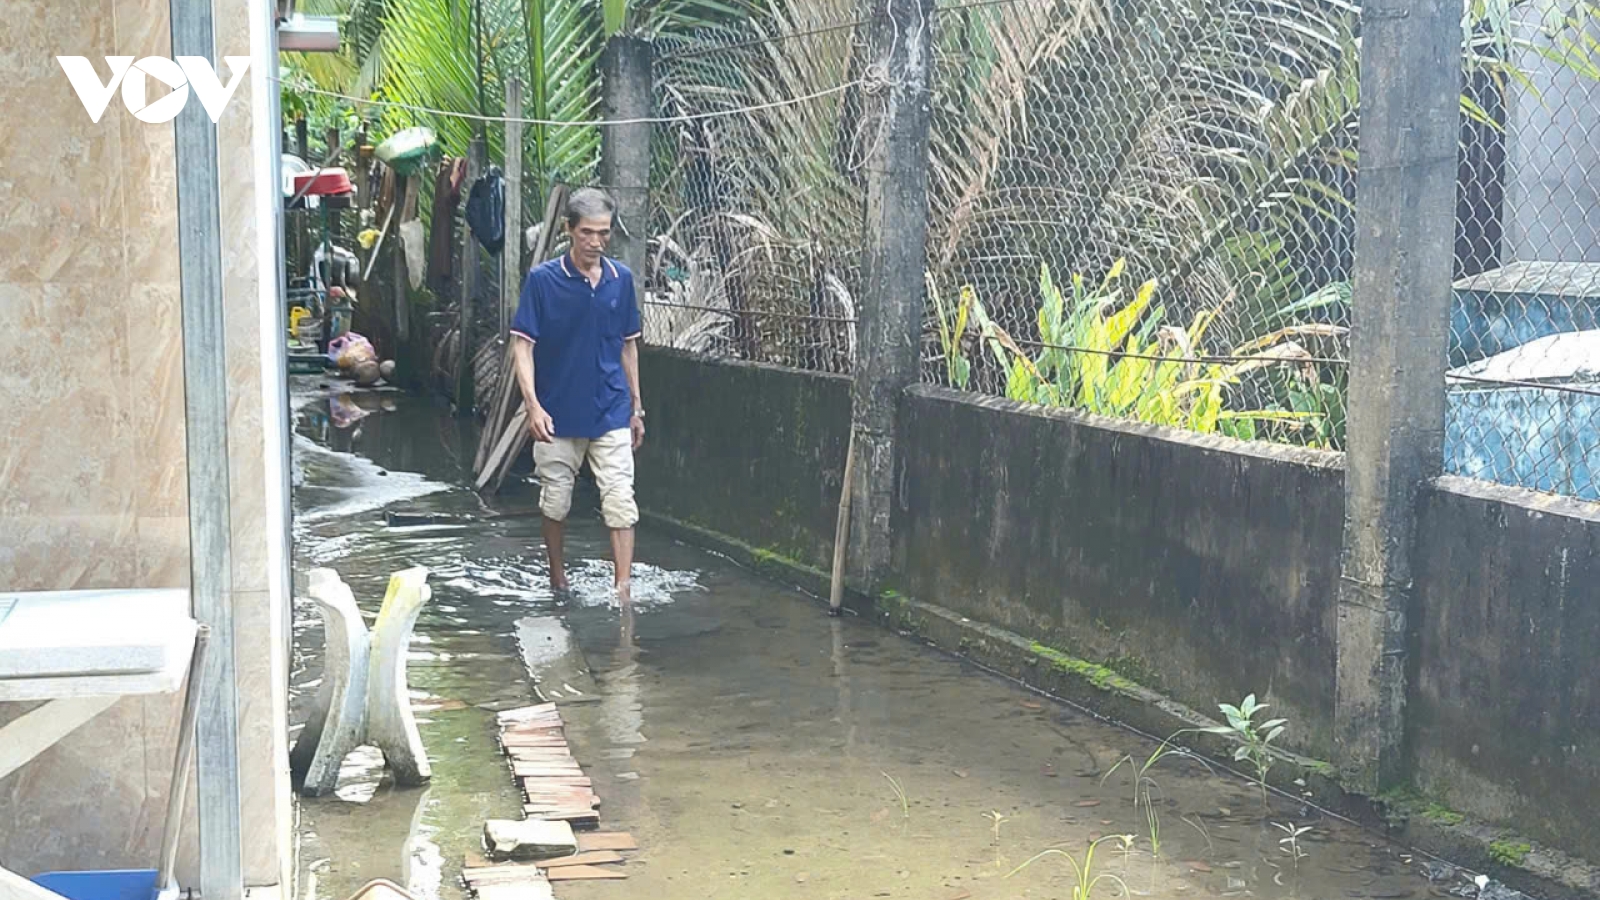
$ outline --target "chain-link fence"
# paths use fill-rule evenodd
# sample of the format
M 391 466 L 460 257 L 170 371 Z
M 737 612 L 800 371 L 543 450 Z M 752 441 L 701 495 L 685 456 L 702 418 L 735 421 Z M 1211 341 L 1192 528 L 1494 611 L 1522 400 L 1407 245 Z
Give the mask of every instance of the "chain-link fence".
M 1462 120 L 1461 196 L 1458 206 L 1457 279 L 1452 319 L 1445 466 L 1457 474 L 1600 500 L 1600 316 L 1600 50 L 1600 29 L 1591 6 L 1514 6 L 1503 20 L 1479 22 L 1469 44 L 1469 74 Z
M 1334 446 L 1341 444 L 1355 177 L 1355 10 L 1331 0 L 1244 4 L 1199 0 L 1148 0 L 1119 4 L 1015 1 L 947 4 L 940 10 L 930 205 L 930 378 L 1025 400 L 1242 437 Z
M 935 22 L 923 378 L 949 386 L 1206 432 L 1334 449 L 1344 447 L 1357 183 L 1360 9 L 1344 0 L 1133 0 L 940 0 Z M 690 118 L 657 127 L 647 339 L 658 344 L 832 372 L 848 372 L 853 355 L 874 86 L 873 2 L 826 0 L 658 44 L 655 95 L 659 115 Z M 1447 468 L 1462 474 L 1586 496 L 1600 496 L 1587 451 L 1596 444 L 1600 392 L 1581 386 L 1600 365 L 1600 174 L 1600 39 L 1591 8 L 1513 3 L 1464 3 L 1456 306 L 1450 357 Z
M 863 220 L 862 74 L 868 63 L 864 23 L 853 16 L 853 3 L 788 4 L 771 15 L 685 37 L 657 40 L 655 100 L 659 115 L 678 119 L 655 129 L 652 179 L 653 207 L 651 287 L 644 312 L 647 343 L 833 372 L 848 372 L 854 352 Z

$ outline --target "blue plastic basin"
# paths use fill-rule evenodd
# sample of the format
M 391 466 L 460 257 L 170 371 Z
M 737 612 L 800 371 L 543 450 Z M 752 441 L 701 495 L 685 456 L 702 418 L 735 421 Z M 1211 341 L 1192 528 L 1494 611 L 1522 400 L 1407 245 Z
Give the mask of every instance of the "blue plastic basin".
M 151 869 L 131 870 L 71 871 L 45 873 L 34 877 L 33 882 L 70 900 L 156 900 L 159 892 L 157 888 L 158 871 Z

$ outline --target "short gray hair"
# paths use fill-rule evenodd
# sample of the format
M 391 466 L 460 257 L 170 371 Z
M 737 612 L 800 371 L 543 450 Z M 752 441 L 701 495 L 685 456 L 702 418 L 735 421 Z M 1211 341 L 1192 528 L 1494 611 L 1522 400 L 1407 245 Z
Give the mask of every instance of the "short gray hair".
M 564 215 L 568 226 L 575 228 L 582 218 L 603 217 L 614 219 L 617 204 L 607 193 L 596 188 L 582 188 L 570 194 L 565 204 Z

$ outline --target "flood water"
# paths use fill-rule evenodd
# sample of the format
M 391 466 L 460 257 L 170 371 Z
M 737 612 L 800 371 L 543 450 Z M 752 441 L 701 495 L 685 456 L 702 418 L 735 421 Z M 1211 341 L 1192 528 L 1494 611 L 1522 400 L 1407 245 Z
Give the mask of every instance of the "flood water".
M 1125 770 L 1103 777 L 1122 756 L 1147 757 L 1155 744 L 859 619 L 830 620 L 814 599 L 645 528 L 639 535 L 634 607 L 620 611 L 609 601 L 606 536 L 595 515 L 576 511 L 569 536 L 575 596 L 558 605 L 546 587 L 531 485 L 511 483 L 491 509 L 465 486 L 476 445 L 448 412 L 422 399 L 392 393 L 341 397 L 308 380 L 295 382 L 296 580 L 299 594 L 311 567 L 334 567 L 371 618 L 391 572 L 417 564 L 430 569 L 433 598 L 421 614 L 411 649 L 408 679 L 434 776 L 427 788 L 397 788 L 385 777 L 380 756 L 364 748 L 347 759 L 336 796 L 299 800 L 301 846 L 298 896 L 304 900 L 342 900 L 371 878 L 392 878 L 422 898 L 463 898 L 459 875 L 466 854 L 478 852 L 485 818 L 520 818 L 520 797 L 496 741 L 495 711 L 539 701 L 517 632 L 570 635 L 583 667 L 539 675 L 559 692 L 572 748 L 602 798 L 601 829 L 630 832 L 641 846 L 626 862 L 627 881 L 560 883 L 562 900 L 749 898 L 907 898 L 917 900 L 1072 898 L 1076 874 L 1065 856 L 1051 854 L 1015 871 L 1041 851 L 1062 850 L 1081 864 L 1090 840 L 1128 833 L 1133 843 L 1100 842 L 1093 861 L 1094 897 L 1408 898 L 1470 893 L 1461 875 L 1283 797 L 1266 806 L 1251 783 L 1190 760 L 1169 757 L 1152 769 L 1159 851 Z M 313 604 L 296 601 L 292 722 L 301 723 L 320 676 L 322 627 Z M 462 518 L 413 527 L 387 528 L 385 510 Z

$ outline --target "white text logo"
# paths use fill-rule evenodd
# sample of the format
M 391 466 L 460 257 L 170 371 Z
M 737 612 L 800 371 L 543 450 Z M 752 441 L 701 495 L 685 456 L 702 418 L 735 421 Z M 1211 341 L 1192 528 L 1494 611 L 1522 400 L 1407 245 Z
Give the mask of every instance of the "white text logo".
M 144 57 L 135 62 L 132 56 L 104 57 L 111 73 L 110 82 L 102 82 L 92 63 L 83 56 L 56 56 L 92 121 L 98 124 L 113 95 L 120 85 L 124 103 L 137 119 L 149 123 L 170 122 L 184 108 L 192 87 L 213 123 L 219 120 L 224 107 L 240 83 L 250 62 L 250 57 L 238 56 L 223 57 L 231 73 L 231 81 L 225 87 L 206 57 L 182 56 L 175 60 L 159 57 Z M 153 102 L 147 102 L 147 79 L 154 79 L 170 88 L 170 93 Z

